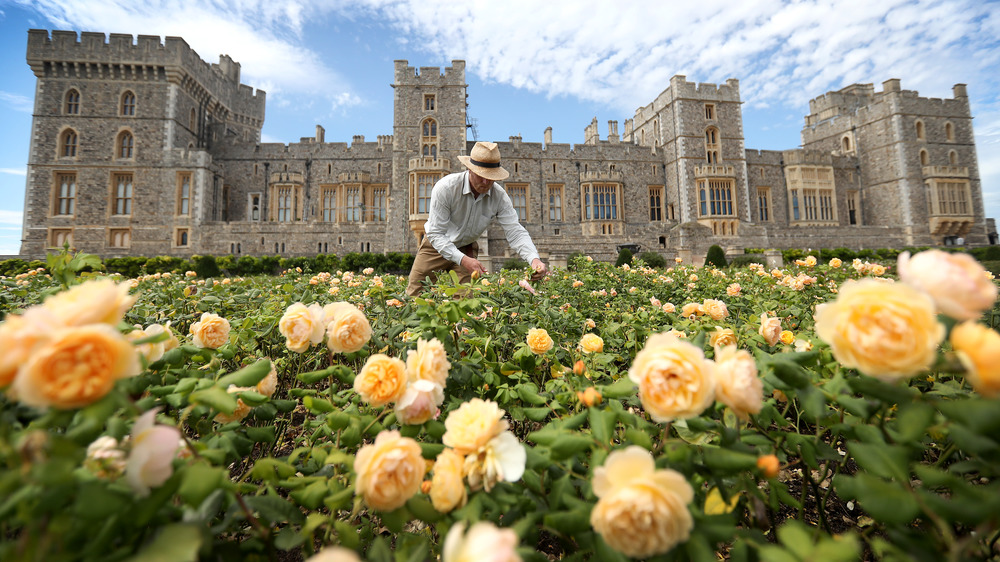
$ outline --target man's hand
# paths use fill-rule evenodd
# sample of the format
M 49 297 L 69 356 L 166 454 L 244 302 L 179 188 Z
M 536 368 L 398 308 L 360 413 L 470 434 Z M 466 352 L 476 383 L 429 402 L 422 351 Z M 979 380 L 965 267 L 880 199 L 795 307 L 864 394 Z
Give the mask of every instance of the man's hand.
M 483 275 L 488 274 L 482 263 L 478 260 L 469 256 L 464 256 L 460 264 L 472 274 L 476 274 Z
M 545 264 L 539 259 L 537 258 L 532 261 L 531 266 L 534 272 L 531 277 L 532 280 L 536 281 L 541 279 L 548 274 L 548 270 Z

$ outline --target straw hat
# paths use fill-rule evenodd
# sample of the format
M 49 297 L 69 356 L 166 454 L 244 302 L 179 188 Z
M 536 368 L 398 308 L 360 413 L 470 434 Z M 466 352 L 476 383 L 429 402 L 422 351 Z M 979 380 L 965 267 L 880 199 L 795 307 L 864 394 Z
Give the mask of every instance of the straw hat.
M 484 178 L 495 181 L 500 181 L 505 179 L 509 176 L 509 172 L 500 165 L 500 153 L 497 144 L 492 142 L 477 142 L 472 149 L 469 156 L 459 155 L 458 158 L 469 170 Z

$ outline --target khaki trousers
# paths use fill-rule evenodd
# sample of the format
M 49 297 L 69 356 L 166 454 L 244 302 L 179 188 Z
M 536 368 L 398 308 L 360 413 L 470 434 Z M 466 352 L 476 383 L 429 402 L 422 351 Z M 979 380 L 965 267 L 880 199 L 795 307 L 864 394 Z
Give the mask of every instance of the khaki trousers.
M 415 296 L 422 292 L 424 279 L 430 278 L 432 282 L 436 282 L 437 277 L 436 272 L 456 270 L 462 283 L 469 283 L 471 279 L 471 272 L 465 268 L 452 262 L 441 256 L 425 236 L 420 245 L 410 272 L 408 286 L 406 290 L 407 295 Z M 478 258 L 478 243 L 474 242 L 468 245 L 457 248 L 465 255 L 474 258 Z

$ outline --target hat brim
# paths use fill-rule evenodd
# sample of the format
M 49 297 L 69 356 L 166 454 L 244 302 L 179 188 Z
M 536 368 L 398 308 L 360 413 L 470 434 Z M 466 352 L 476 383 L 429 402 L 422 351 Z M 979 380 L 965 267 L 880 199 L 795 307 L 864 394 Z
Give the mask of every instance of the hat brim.
M 494 181 L 501 181 L 509 177 L 509 172 L 502 167 L 492 168 L 487 168 L 479 166 L 470 162 L 471 158 L 470 156 L 460 155 L 457 158 L 462 162 L 465 167 L 482 177 Z

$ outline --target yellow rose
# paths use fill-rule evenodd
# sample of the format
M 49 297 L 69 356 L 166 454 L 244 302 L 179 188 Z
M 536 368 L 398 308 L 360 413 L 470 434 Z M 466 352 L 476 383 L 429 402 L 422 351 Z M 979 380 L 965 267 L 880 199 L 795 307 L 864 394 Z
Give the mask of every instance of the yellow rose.
M 49 340 L 51 334 L 58 326 L 58 322 L 50 312 L 40 307 L 32 307 L 25 311 L 24 315 L 8 315 L 3 323 L 0 323 L 0 388 L 4 388 L 13 383 L 18 371 L 41 345 Z
M 951 330 L 950 341 L 959 359 L 967 371 L 967 377 L 975 390 L 986 397 L 994 398 L 1000 395 L 1000 334 L 986 326 L 968 320 L 956 326 Z
M 639 395 L 642 405 L 654 420 L 664 422 L 697 416 L 714 401 L 714 381 L 712 373 L 714 363 L 705 358 L 702 350 L 692 344 L 665 333 L 651 335 L 628 371 L 629 378 L 639 386 Z
M 20 401 L 33 406 L 66 409 L 82 407 L 103 398 L 111 389 L 117 380 L 138 374 L 141 369 L 137 353 L 133 345 L 117 330 L 106 324 L 92 324 L 84 326 L 60 329 L 52 333 L 49 340 L 36 349 L 21 368 L 12 388 Z
M 780 340 L 781 328 L 780 319 L 768 316 L 766 313 L 761 313 L 761 325 L 758 332 L 764 338 L 768 345 L 773 346 L 777 344 Z
M 787 345 L 791 345 L 795 341 L 795 337 L 793 333 L 788 330 L 784 330 L 780 332 L 779 337 L 780 342 Z
M 160 359 L 164 353 L 164 342 L 135 344 L 137 352 L 146 359 L 147 363 L 152 363 Z M 139 325 L 135 325 L 136 329 L 124 335 L 131 343 L 155 335 L 146 331 Z
M 817 258 L 814 256 L 810 255 L 805 258 L 804 262 L 807 267 L 814 267 L 817 263 Z
M 592 333 L 587 333 L 582 336 L 579 344 L 582 351 L 586 354 L 598 352 L 603 352 L 604 346 L 603 339 L 597 335 Z
M 665 303 L 662 307 L 663 312 L 666 313 L 671 314 L 675 312 L 676 310 L 675 305 L 672 303 Z
M 367 317 L 354 305 L 344 302 L 337 302 L 324 307 L 326 325 L 327 344 L 332 353 L 346 353 L 355 352 L 363 348 L 371 338 L 372 330 Z
M 426 380 L 445 388 L 448 375 L 451 366 L 443 345 L 436 337 L 430 340 L 417 339 L 417 350 L 409 350 L 407 355 L 406 366 L 408 376 L 411 381 Z
M 681 315 L 686 317 L 697 316 L 704 314 L 704 309 L 702 303 L 688 303 L 683 306 L 681 310 Z
M 526 339 L 527 344 L 531 351 L 536 354 L 544 354 L 553 348 L 553 341 L 545 329 L 537 328 L 531 328 L 528 333 Z
M 835 268 L 840 268 L 842 265 L 842 260 L 838 258 L 835 257 L 830 260 L 829 265 L 830 267 Z
M 453 450 L 445 448 L 438 456 L 433 467 L 434 474 L 431 482 L 430 497 L 434 507 L 438 512 L 446 513 L 463 506 L 467 500 L 467 493 L 463 478 L 463 472 L 464 458 Z
M 707 314 L 714 320 L 719 321 L 729 316 L 728 310 L 726 304 L 720 300 L 712 299 L 705 299 L 702 305 L 702 308 L 705 314 Z
M 305 351 L 311 346 L 321 342 L 325 331 L 323 309 L 317 304 L 306 305 L 297 301 L 288 307 L 279 322 L 279 331 L 286 339 L 286 345 L 290 351 L 301 353 Z
M 937 321 L 933 302 L 928 295 L 908 285 L 900 283 L 887 283 L 871 279 L 844 282 L 835 301 L 816 306 L 815 329 L 818 336 L 830 345 L 836 359 L 845 366 L 855 368 L 868 375 L 887 380 L 894 380 L 911 376 L 928 368 L 936 359 L 938 345 L 945 336 L 945 327 Z
M 382 354 L 376 354 L 369 357 L 361 370 L 355 378 L 353 388 L 362 398 L 366 402 L 374 407 L 379 407 L 398 400 L 405 393 L 407 384 L 406 366 L 401 360 Z
M 401 437 L 399 431 L 382 431 L 377 436 L 373 444 L 363 446 L 355 456 L 354 468 L 356 475 L 356 494 L 360 494 L 369 508 L 382 511 L 392 511 L 406 503 L 420 488 L 426 468 L 419 444 L 411 438 Z
M 593 528 L 611 548 L 633 558 L 646 558 L 668 552 L 677 545 L 688 540 L 693 524 L 693 519 L 687 507 L 694 495 L 692 487 L 680 473 L 669 469 L 657 470 L 652 455 L 644 449 L 635 445 L 610 453 L 603 465 L 594 469 L 593 491 L 599 499 L 591 513 L 590 521 Z
M 472 525 L 467 534 L 465 534 L 465 521 L 459 521 L 454 524 L 447 534 L 442 550 L 442 562 L 521 562 L 522 558 L 516 552 L 518 541 L 517 534 L 511 529 L 499 529 L 493 523 L 486 521 L 481 521 Z
M 495 437 L 507 429 L 508 423 L 502 419 L 505 413 L 495 402 L 474 398 L 464 403 L 450 413 L 445 421 L 446 432 L 442 437 L 442 442 L 445 446 L 453 448 L 456 452 L 464 456 L 477 452 Z
M 139 297 L 129 295 L 129 286 L 125 284 L 116 284 L 110 278 L 85 282 L 48 298 L 44 301 L 44 307 L 51 311 L 66 326 L 80 326 L 96 323 L 103 323 L 115 326 L 123 319 L 124 315 Z
M 901 253 L 898 259 L 898 273 L 901 280 L 929 294 L 933 299 L 938 311 L 957 320 L 974 320 L 978 318 L 995 303 L 998 293 L 997 286 L 984 275 L 985 269 L 971 255 L 963 253 L 951 253 L 938 250 L 927 250 L 910 257 L 909 252 Z
M 278 381 L 276 367 L 273 361 L 270 362 L 271 368 L 268 374 L 262 380 L 257 383 L 256 388 L 257 392 L 269 397 L 272 397 L 277 388 Z
M 239 393 L 245 391 L 256 390 L 255 388 L 247 387 L 239 387 L 235 385 L 230 385 L 227 389 L 228 393 L 237 397 L 237 406 L 233 412 L 228 414 L 223 412 L 218 412 L 213 421 L 221 424 L 225 424 L 243 420 L 250 412 L 252 408 L 237 396 Z
M 716 325 L 715 331 L 709 334 L 709 343 L 714 348 L 719 348 L 731 345 L 735 345 L 737 341 L 735 333 L 731 328 L 723 328 Z
M 716 366 L 715 370 L 716 392 L 717 399 L 730 408 L 739 418 L 746 420 L 750 414 L 759 413 L 762 407 L 763 395 L 763 385 L 758 373 L 754 358 L 746 350 L 738 350 L 735 346 L 731 345 L 721 349 L 715 358 Z
M 230 324 L 227 319 L 221 317 L 213 313 L 204 312 L 199 321 L 191 325 L 190 332 L 192 335 L 192 342 L 196 347 L 216 349 L 227 343 L 230 331 Z
M 177 348 L 180 344 L 176 335 L 170 327 L 170 322 L 167 322 L 167 325 L 163 325 L 156 323 L 150 325 L 144 330 L 148 337 L 163 333 L 167 333 L 167 339 L 162 342 L 164 352 Z

